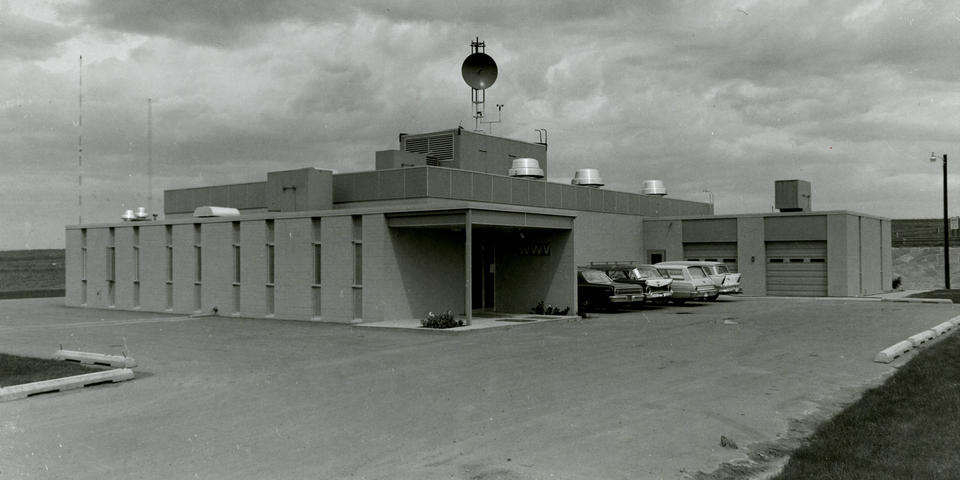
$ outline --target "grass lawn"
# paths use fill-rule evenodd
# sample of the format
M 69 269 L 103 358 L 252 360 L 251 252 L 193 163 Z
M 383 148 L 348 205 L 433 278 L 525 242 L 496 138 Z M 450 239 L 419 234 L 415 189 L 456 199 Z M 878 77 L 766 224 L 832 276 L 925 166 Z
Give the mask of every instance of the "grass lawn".
M 0 387 L 18 385 L 27 383 L 95 372 L 99 370 L 69 362 L 16 356 L 0 353 Z
M 952 334 L 936 344 L 922 351 L 880 386 L 866 392 L 861 399 L 818 428 L 807 444 L 794 452 L 783 471 L 775 480 L 811 479 L 960 479 L 960 335 Z
M 951 289 L 951 290 L 942 289 L 938 290 L 935 290 L 913 294 L 908 297 L 913 298 L 933 298 L 948 299 L 955 303 L 960 303 L 960 290 Z

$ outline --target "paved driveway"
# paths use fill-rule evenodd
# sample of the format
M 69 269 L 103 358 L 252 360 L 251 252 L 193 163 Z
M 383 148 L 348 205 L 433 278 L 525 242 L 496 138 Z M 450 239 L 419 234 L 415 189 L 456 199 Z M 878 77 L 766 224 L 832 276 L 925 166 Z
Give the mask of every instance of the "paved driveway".
M 698 471 L 711 471 L 721 462 L 745 458 L 745 451 L 788 434 L 789 422 L 818 412 L 832 412 L 861 389 L 890 373 L 894 367 L 871 362 L 878 350 L 959 314 L 953 305 L 899 304 L 870 301 L 753 299 L 740 297 L 720 302 L 598 315 L 590 319 L 514 326 L 454 336 L 298 322 L 214 317 L 196 318 L 62 308 L 56 299 L 0 301 L 0 352 L 48 357 L 61 344 L 68 349 L 117 354 L 125 343 L 140 365 L 136 381 L 0 403 L 0 479 L 13 478 L 177 478 L 561 479 L 686 478 Z M 720 434 L 737 441 L 740 451 L 720 448 Z

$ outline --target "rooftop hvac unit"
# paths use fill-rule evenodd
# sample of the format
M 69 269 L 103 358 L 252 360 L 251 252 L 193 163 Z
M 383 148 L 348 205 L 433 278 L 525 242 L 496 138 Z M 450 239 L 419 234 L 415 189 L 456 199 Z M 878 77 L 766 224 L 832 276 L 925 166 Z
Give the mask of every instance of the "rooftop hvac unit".
M 641 193 L 645 195 L 662 196 L 667 196 L 667 191 L 664 184 L 662 180 L 646 180 L 643 181 Z
M 149 220 L 149 215 L 145 207 L 138 207 L 135 211 L 131 209 L 126 209 L 121 216 L 122 221 L 142 221 Z
M 538 160 L 531 158 L 518 158 L 513 160 L 512 167 L 508 171 L 508 175 L 512 177 L 517 177 L 534 178 L 539 179 L 544 177 L 544 172 L 540 167 Z
M 604 185 L 597 169 L 589 169 L 578 169 L 575 174 L 574 178 L 571 180 L 571 184 L 576 185 L 597 188 Z
M 235 208 L 211 206 L 202 206 L 196 208 L 193 214 L 194 217 L 215 217 L 238 216 L 240 215 L 239 210 Z

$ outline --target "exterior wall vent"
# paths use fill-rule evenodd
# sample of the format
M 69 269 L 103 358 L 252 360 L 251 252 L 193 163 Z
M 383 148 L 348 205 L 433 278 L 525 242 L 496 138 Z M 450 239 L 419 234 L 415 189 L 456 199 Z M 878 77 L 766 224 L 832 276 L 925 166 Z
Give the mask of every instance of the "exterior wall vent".
M 644 195 L 661 196 L 667 196 L 667 191 L 664 184 L 663 180 L 646 180 L 643 181 L 641 193 Z
M 195 209 L 193 215 L 195 217 L 216 217 L 239 216 L 240 214 L 239 210 L 235 208 L 211 206 L 202 206 Z
M 575 174 L 574 178 L 571 180 L 571 184 L 596 188 L 604 185 L 597 169 L 586 168 L 588 169 L 578 169 Z
M 417 136 L 410 135 L 402 137 L 402 150 L 407 152 L 424 154 L 430 157 L 434 157 L 438 162 L 450 161 L 454 159 L 454 135 L 452 132 L 437 135 Z
M 512 177 L 517 177 L 534 178 L 539 179 L 544 177 L 544 172 L 540 167 L 538 160 L 531 158 L 518 158 L 513 160 L 512 167 L 508 171 L 508 175 Z

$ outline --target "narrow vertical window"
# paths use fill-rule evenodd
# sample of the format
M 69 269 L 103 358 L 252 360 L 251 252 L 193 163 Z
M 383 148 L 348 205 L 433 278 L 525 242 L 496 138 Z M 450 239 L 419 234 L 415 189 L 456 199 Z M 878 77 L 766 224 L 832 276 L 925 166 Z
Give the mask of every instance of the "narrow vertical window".
M 87 265 L 88 261 L 87 256 L 87 229 L 81 229 L 80 249 L 81 261 L 81 270 L 80 274 L 81 280 L 81 284 L 80 301 L 81 305 L 85 305 L 87 302 Z
M 115 306 L 115 301 L 116 263 L 115 230 L 116 229 L 110 226 L 109 231 L 108 243 L 106 249 L 106 270 L 107 292 L 107 301 L 109 306 Z
M 165 230 L 166 269 L 165 291 L 166 301 L 166 309 L 171 310 L 173 306 L 173 246 L 172 225 L 166 225 Z
M 201 224 L 194 224 L 193 235 L 195 258 L 194 293 L 194 310 L 199 311 L 202 309 L 202 274 L 203 276 L 202 264 Z
M 322 313 L 321 304 L 322 265 L 321 228 L 321 218 L 312 218 L 312 234 L 313 260 L 313 282 L 312 289 L 313 309 L 312 313 L 313 317 L 320 317 Z
M 140 228 L 135 226 L 133 229 L 133 244 L 132 249 L 133 259 L 133 303 L 135 308 L 140 307 Z
M 232 222 L 233 267 L 232 297 L 233 303 L 233 314 L 239 314 L 241 310 L 240 294 L 241 276 L 241 247 L 240 222 Z
M 201 232 L 201 224 L 194 224 L 194 240 L 195 262 L 196 269 L 195 270 L 195 283 L 202 283 L 202 255 Z
M 266 220 L 266 263 L 267 273 L 265 293 L 266 296 L 265 301 L 267 314 L 272 316 L 275 312 L 275 284 L 276 280 L 275 259 L 275 228 L 273 220 Z
M 353 264 L 354 268 L 353 275 L 354 319 L 362 319 L 362 295 L 363 273 L 362 250 L 362 216 L 356 215 L 352 217 L 352 224 Z

